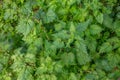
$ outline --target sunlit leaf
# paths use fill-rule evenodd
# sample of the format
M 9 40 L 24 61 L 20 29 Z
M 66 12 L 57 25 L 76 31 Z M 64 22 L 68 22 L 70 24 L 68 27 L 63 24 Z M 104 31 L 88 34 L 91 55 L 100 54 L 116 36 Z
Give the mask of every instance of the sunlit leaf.
M 23 20 L 25 19 L 20 19 L 20 21 L 17 27 L 16 28 L 17 32 L 20 33 L 21 33 L 25 36 L 27 36 L 30 32 L 34 26 L 34 22 L 31 20 L 30 19 L 26 20 L 27 19 Z

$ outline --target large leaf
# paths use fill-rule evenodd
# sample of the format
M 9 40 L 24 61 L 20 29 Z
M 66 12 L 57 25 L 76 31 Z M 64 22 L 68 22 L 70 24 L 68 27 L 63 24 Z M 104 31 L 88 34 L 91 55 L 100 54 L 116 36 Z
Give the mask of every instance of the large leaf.
M 90 26 L 90 30 L 91 34 L 94 34 L 92 35 L 97 34 L 101 34 L 99 33 L 103 30 L 102 29 L 99 25 L 94 24 Z
M 110 43 L 108 42 L 103 43 L 100 47 L 99 52 L 100 53 L 108 52 L 112 51 L 112 47 Z
M 60 22 L 54 25 L 56 31 L 59 31 L 65 28 L 66 27 L 66 23 L 64 22 Z
M 114 22 L 114 29 L 117 35 L 120 36 L 120 20 L 118 20 Z
M 26 20 L 28 19 L 20 19 L 20 21 L 17 27 L 16 28 L 17 32 L 20 33 L 21 33 L 25 36 L 27 36 L 30 32 L 34 26 L 34 22 L 30 19 Z
M 77 31 L 80 33 L 86 30 L 91 22 L 91 19 L 88 19 L 87 21 L 79 23 L 77 26 Z
M 103 22 L 103 14 L 101 13 L 99 13 L 97 17 L 96 15 L 96 21 L 97 19 L 98 23 L 102 24 Z
M 45 15 L 44 11 L 41 16 L 42 17 L 44 22 L 47 23 L 53 22 L 56 18 L 56 14 L 55 13 L 52 9 L 48 9 L 48 10 Z
M 70 73 L 69 80 L 78 80 L 75 73 Z
M 88 55 L 86 46 L 84 42 L 83 41 L 83 40 L 78 41 L 80 42 L 76 41 L 75 43 L 76 49 L 77 54 L 76 52 L 77 60 L 79 65 L 83 65 L 90 61 L 90 56 Z
M 75 54 L 73 53 L 65 53 L 61 56 L 63 63 L 64 64 L 68 66 L 71 65 L 75 65 Z
M 6 20 L 10 19 L 14 19 L 14 17 L 15 11 L 11 9 L 6 9 L 4 16 L 5 21 Z
M 92 37 L 88 37 L 86 40 L 86 44 L 88 48 L 90 51 L 91 52 L 93 53 L 96 52 L 97 45 L 97 41 Z
M 31 75 L 31 71 L 33 71 L 29 68 L 24 68 L 19 72 L 17 80 L 27 80 L 25 79 L 33 80 L 33 76 Z
M 112 67 L 117 67 L 115 66 L 119 65 L 120 61 L 120 55 L 112 53 L 111 53 L 109 54 L 108 54 L 107 58 L 109 62 Z
M 103 25 L 108 28 L 112 29 L 113 28 L 113 24 L 111 23 L 113 23 L 113 19 L 108 15 L 104 15 Z

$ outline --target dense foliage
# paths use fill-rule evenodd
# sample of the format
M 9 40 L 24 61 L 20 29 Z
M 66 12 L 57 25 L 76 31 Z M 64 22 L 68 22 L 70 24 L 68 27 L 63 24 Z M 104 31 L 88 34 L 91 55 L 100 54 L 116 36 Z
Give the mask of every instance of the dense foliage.
M 120 0 L 0 0 L 0 80 L 118 80 L 120 77 Z

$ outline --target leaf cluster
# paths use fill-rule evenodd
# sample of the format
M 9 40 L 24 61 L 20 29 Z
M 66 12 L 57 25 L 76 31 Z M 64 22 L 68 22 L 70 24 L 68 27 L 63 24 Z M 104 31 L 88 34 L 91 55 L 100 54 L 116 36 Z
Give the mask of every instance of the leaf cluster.
M 0 0 L 0 80 L 116 80 L 120 78 L 120 0 Z

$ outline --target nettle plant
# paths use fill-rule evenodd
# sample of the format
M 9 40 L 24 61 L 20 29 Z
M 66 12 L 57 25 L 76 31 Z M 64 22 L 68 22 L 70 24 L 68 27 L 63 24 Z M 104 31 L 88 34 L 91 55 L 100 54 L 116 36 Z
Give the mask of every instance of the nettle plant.
M 0 80 L 115 80 L 119 79 L 120 75 L 120 0 L 1 0 L 0 3 Z

